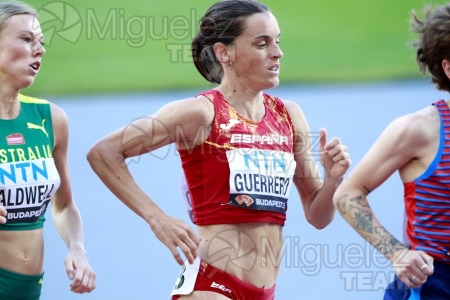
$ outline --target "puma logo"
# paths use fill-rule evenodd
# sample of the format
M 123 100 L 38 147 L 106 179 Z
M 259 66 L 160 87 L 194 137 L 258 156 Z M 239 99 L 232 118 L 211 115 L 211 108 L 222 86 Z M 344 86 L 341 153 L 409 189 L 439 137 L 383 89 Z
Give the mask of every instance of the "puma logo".
M 49 136 L 45 128 L 44 127 L 45 119 L 42 120 L 42 124 L 41 126 L 28 122 L 27 123 L 27 128 L 30 129 L 38 129 L 42 130 L 43 134 L 44 133 L 48 138 Z
M 240 121 L 236 119 L 230 119 L 228 122 L 228 124 L 220 124 L 220 128 L 225 130 L 229 130 L 230 129 L 235 125 L 240 123 Z

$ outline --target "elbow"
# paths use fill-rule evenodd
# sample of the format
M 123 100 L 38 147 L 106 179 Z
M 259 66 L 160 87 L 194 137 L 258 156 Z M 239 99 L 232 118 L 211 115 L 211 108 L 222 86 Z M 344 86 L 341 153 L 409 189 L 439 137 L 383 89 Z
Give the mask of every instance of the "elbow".
M 107 141 L 108 140 L 103 140 L 96 143 L 87 153 L 86 158 L 94 172 L 98 175 L 107 171 L 111 172 L 116 169 L 120 166 L 123 167 L 124 162 L 126 158 L 124 153 L 120 151 L 114 144 Z
M 312 217 L 307 215 L 306 218 L 308 223 L 318 230 L 322 230 L 326 228 L 333 220 L 334 218 L 334 211 L 331 215 L 327 216 L 323 216 L 320 218 L 312 218 Z
M 315 222 L 315 223 L 311 225 L 313 225 L 315 229 L 319 230 L 323 230 L 324 229 L 333 221 L 334 217 L 329 218 L 328 220 L 319 222 Z
M 322 230 L 326 228 L 329 223 L 328 224 L 323 222 L 312 222 L 308 221 L 314 228 L 318 230 Z
M 89 150 L 86 156 L 86 158 L 90 165 L 94 170 L 95 171 L 97 167 L 97 166 L 103 159 L 106 155 L 108 150 L 108 147 L 101 142 L 98 142 Z
M 96 144 L 89 150 L 86 156 L 86 158 L 90 165 L 93 166 L 96 160 L 97 162 L 100 157 L 101 157 L 100 152 L 98 145 L 99 144 Z
M 304 207 L 305 217 L 308 223 L 312 225 L 315 229 L 321 230 L 325 228 L 333 221 L 336 209 L 332 201 L 331 197 L 326 198 L 316 199 L 310 202 L 310 204 Z

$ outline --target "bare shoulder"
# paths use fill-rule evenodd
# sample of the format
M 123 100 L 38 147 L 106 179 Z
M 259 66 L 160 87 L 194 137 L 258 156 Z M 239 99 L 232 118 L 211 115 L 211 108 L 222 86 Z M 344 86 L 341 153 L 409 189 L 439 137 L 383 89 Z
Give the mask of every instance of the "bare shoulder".
M 67 151 L 69 136 L 69 130 L 68 119 L 65 111 L 59 106 L 49 101 L 51 113 L 52 125 L 54 135 L 54 139 L 55 151 L 52 153 L 57 160 L 62 155 L 66 155 Z
M 214 106 L 211 100 L 203 95 L 199 95 L 199 96 L 187 99 L 185 105 L 189 107 L 189 110 L 193 113 L 201 115 L 204 119 L 205 117 L 208 123 L 212 122 L 212 120 L 214 117 Z
M 189 98 L 173 101 L 165 105 L 154 114 L 153 114 L 149 120 L 158 120 L 158 123 L 163 126 L 162 130 L 170 136 L 170 141 L 177 143 L 178 147 L 181 149 L 190 148 L 197 145 L 205 140 L 209 134 L 210 128 L 214 118 L 214 108 L 212 102 L 207 98 L 203 96 L 193 98 Z M 148 122 L 147 131 L 152 132 L 151 126 L 153 122 Z
M 52 127 L 53 127 L 55 147 L 60 148 L 60 146 L 66 146 L 68 142 L 69 128 L 67 115 L 63 108 L 49 101 L 50 106 L 52 123 Z
M 165 115 L 179 119 L 181 121 L 188 121 L 188 123 L 209 124 L 211 123 L 214 117 L 214 110 L 213 105 L 209 99 L 203 96 L 199 96 L 173 101 L 162 107 L 155 115 Z
M 295 129 L 298 133 L 298 131 L 305 132 L 309 131 L 309 126 L 307 122 L 307 120 L 303 111 L 299 105 L 295 102 L 290 100 L 284 100 L 284 99 L 280 101 L 282 101 L 293 123 Z
M 299 105 L 295 102 L 291 100 L 289 100 L 281 99 L 282 102 L 290 114 L 291 114 L 291 111 L 294 115 L 297 113 L 303 113 Z
M 429 106 L 413 113 L 402 116 L 393 121 L 390 125 L 392 129 L 397 131 L 400 136 L 414 142 L 416 144 L 427 144 L 435 140 L 440 134 L 440 119 L 438 114 L 436 108 L 432 106 Z
M 52 119 L 53 126 L 56 127 L 64 125 L 66 125 L 68 121 L 67 119 L 67 115 L 63 108 L 51 102 L 49 102 L 51 111 Z

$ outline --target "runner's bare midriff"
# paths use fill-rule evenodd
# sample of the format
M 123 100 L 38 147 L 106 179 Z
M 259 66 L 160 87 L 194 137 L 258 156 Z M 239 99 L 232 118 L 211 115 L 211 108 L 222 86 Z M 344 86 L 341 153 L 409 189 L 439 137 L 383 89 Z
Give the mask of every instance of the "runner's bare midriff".
M 36 229 L 38 230 L 22 231 L 0 231 L 0 268 L 19 273 L 31 275 L 41 274 L 43 269 L 43 229 Z
M 202 260 L 257 287 L 261 287 L 271 288 L 275 283 L 278 275 L 283 243 L 282 226 L 276 224 L 258 223 L 241 223 L 237 224 L 228 224 L 201 226 L 198 227 L 199 232 L 202 239 L 199 249 L 199 255 Z

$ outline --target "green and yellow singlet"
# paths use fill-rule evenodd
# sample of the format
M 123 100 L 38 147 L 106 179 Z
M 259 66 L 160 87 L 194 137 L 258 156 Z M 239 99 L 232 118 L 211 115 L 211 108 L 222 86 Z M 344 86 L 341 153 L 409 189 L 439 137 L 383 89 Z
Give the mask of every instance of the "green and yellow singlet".
M 7 209 L 6 224 L 0 225 L 0 230 L 31 230 L 42 228 L 45 220 L 45 212 L 52 198 L 60 185 L 60 179 L 52 155 L 52 151 L 54 147 L 54 140 L 50 106 L 49 101 L 19 95 L 21 109 L 17 118 L 10 120 L 0 120 L 0 205 Z

